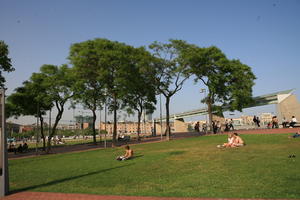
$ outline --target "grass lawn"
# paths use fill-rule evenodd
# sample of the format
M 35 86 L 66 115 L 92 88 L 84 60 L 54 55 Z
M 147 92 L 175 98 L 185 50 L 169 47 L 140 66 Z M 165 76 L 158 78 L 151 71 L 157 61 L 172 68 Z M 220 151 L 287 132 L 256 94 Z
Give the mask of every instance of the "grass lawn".
M 226 135 L 217 135 L 183 139 L 167 142 L 133 145 L 132 147 L 137 157 L 127 161 L 116 161 L 115 157 L 123 153 L 123 148 L 107 149 L 76 153 L 61 154 L 14 160 L 9 160 L 10 180 L 10 188 L 11 192 L 22 190 L 52 192 L 99 194 L 106 195 L 164 196 L 181 197 L 245 198 L 300 198 L 300 138 L 289 139 L 287 134 L 276 134 L 272 135 L 241 135 L 248 145 L 244 147 L 228 149 L 219 149 L 215 146 L 228 140 Z M 296 158 L 289 158 L 289 155 L 296 155 Z

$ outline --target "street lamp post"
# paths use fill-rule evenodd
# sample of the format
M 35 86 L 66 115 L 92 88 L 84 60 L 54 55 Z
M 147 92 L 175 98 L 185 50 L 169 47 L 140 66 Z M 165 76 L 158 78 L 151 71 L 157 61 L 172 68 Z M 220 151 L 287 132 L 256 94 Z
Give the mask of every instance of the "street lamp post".
M 100 145 L 101 143 L 102 138 L 101 135 L 101 108 L 99 111 L 99 126 L 98 131 L 100 139 Z
M 7 134 L 5 130 L 5 91 L 4 89 L 0 89 L 0 197 L 2 197 L 9 193 L 9 183 L 8 166 L 7 147 Z
M 161 93 L 160 96 L 160 126 L 161 132 L 160 130 L 161 141 L 162 139 L 162 106 L 161 97 Z
M 106 99 L 105 101 L 105 133 L 104 138 L 105 136 L 104 143 L 104 148 L 106 148 L 107 142 L 106 141 L 107 127 L 107 108 Z

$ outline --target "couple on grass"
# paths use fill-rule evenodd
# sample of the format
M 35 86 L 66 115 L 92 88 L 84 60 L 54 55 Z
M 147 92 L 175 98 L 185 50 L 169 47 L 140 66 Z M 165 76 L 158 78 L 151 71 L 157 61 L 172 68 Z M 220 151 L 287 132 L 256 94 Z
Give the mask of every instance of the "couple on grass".
M 241 137 L 236 133 L 229 133 L 228 136 L 228 142 L 223 144 L 224 145 L 219 145 L 216 147 L 240 147 L 245 145 L 245 143 Z

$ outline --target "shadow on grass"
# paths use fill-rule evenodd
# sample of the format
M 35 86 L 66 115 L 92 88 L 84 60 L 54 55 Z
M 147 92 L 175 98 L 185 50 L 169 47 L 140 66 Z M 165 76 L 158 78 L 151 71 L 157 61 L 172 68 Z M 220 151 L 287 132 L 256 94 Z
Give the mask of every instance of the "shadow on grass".
M 44 187 L 57 184 L 60 183 L 72 180 L 84 177 L 97 174 L 102 173 L 113 170 L 129 166 L 134 164 L 128 164 L 126 165 L 121 166 L 110 168 L 109 168 L 97 171 L 84 174 L 76 176 L 66 178 L 52 181 L 48 182 L 43 184 L 30 186 L 23 188 L 11 191 L 8 193 L 12 194 L 24 191 L 31 190 L 42 187 Z
M 133 159 L 145 156 L 143 155 L 135 155 L 134 154 Z
M 186 152 L 184 151 L 174 151 L 167 153 L 170 155 L 180 155 Z

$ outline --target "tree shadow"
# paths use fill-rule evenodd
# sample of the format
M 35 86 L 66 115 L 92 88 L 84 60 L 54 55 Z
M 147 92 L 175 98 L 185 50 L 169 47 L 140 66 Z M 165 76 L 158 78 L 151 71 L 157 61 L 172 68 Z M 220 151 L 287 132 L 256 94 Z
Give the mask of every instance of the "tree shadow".
M 171 151 L 173 152 L 168 152 L 169 155 L 180 155 L 185 153 L 185 151 Z
M 143 155 L 134 155 L 134 156 L 130 158 L 123 161 L 124 162 L 125 161 L 129 161 L 134 160 L 138 158 L 145 156 Z M 121 161 L 120 159 L 119 161 Z M 117 160 L 118 160 L 118 159 L 117 158 Z
M 128 165 L 119 166 L 111 168 L 109 168 L 97 171 L 84 174 L 76 176 L 65 178 L 48 182 L 43 184 L 36 185 L 30 186 L 23 188 L 15 190 L 9 192 L 9 194 L 12 194 L 24 191 L 31 190 L 42 187 L 44 187 L 57 184 L 76 179 L 88 176 L 97 174 L 102 173 L 113 170 L 129 166 L 134 164 L 126 164 Z
M 137 155 L 133 156 L 133 159 L 145 156 L 143 155 Z

